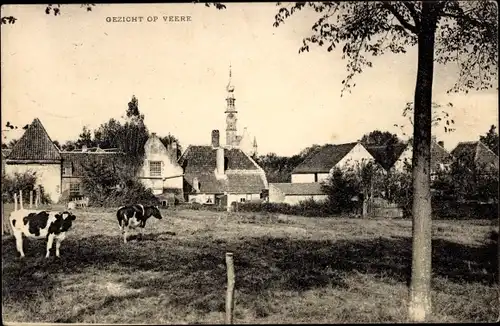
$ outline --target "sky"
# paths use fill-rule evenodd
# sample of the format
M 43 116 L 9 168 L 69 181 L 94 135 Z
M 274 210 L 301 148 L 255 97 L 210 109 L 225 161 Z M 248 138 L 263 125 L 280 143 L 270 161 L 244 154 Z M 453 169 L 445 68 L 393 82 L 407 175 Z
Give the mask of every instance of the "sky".
M 376 129 L 395 133 L 405 140 L 412 131 L 409 121 L 401 115 L 406 103 L 413 100 L 417 63 L 416 48 L 410 48 L 406 54 L 388 54 L 373 59 L 373 66 L 354 78 L 356 85 L 351 94 L 340 96 L 341 82 L 346 76 L 346 61 L 341 59 L 341 48 L 328 53 L 325 48 L 311 47 L 309 52 L 298 54 L 303 38 L 309 36 L 312 24 L 318 16 L 309 10 L 298 13 L 277 28 L 272 26 L 278 9 L 274 3 L 229 3 L 226 10 L 208 8 L 201 4 L 97 4 L 90 13 L 78 5 L 62 5 L 60 16 L 46 15 L 44 5 L 2 6 L 2 16 L 13 15 L 18 19 L 15 24 L 1 26 L 1 101 L 2 131 L 7 121 L 22 127 L 39 117 L 52 139 L 61 143 L 76 139 L 84 126 L 94 129 L 111 118 L 121 118 L 133 94 L 137 97 L 148 129 L 162 136 L 171 133 L 178 138 L 182 146 L 209 144 L 212 129 L 221 130 L 221 141 L 225 143 L 225 100 L 230 64 L 238 114 L 238 132 L 242 134 L 244 126 L 257 139 L 259 154 L 273 152 L 279 155 L 292 155 L 313 144 L 342 143 L 359 140 L 364 134 Z M 498 91 L 467 94 L 445 94 L 457 78 L 456 66 L 435 65 L 433 100 L 438 103 L 454 103 L 453 109 L 449 113 L 454 118 L 456 131 L 447 134 L 441 125 L 432 130 L 450 151 L 460 141 L 478 140 L 479 135 L 485 134 L 492 124 L 498 125 Z M 110 17 L 143 16 L 143 22 L 106 22 Z M 2 142 L 21 137 L 22 129 L 2 133 Z M 164 22 L 163 16 L 190 16 L 190 21 Z M 147 22 L 147 16 L 159 18 L 153 22 Z M 403 131 L 395 125 L 404 125 Z

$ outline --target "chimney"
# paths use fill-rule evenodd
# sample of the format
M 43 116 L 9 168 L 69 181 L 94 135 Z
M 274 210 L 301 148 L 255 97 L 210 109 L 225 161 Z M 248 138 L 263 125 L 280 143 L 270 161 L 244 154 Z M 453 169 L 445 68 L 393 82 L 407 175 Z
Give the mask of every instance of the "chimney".
M 444 141 L 439 141 L 438 144 L 442 147 L 444 148 Z
M 432 135 L 431 138 L 431 142 L 436 143 L 437 141 L 437 137 L 434 135 Z
M 155 137 L 156 136 L 156 132 L 152 132 L 151 135 L 151 137 Z
M 199 186 L 198 178 L 196 177 L 194 177 L 193 180 L 193 187 L 195 192 L 199 192 L 200 191 Z
M 220 145 L 219 130 L 213 130 L 212 133 L 212 146 L 215 148 L 219 147 Z
M 218 147 L 216 150 L 216 174 L 220 176 L 224 175 L 224 148 L 222 147 Z
M 86 145 L 82 145 L 82 152 L 87 152 L 87 146 Z
M 177 144 L 176 142 L 172 142 L 171 145 L 171 152 L 172 160 L 173 158 L 174 162 L 176 162 L 178 158 L 177 155 Z

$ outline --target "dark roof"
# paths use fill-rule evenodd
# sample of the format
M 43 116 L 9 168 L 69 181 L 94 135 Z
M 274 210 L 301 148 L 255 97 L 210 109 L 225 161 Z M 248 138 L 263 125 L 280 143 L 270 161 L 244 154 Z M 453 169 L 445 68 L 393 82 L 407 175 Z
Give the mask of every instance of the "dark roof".
M 83 165 L 93 162 L 101 161 L 109 166 L 117 167 L 124 161 L 120 158 L 125 154 L 121 152 L 61 152 L 63 166 L 63 170 L 65 167 L 72 167 L 72 172 L 71 177 L 79 177 L 83 176 L 83 172 L 84 170 Z M 64 174 L 64 170 L 63 171 L 63 177 L 69 176 Z
M 309 156 L 291 172 L 294 173 L 327 173 L 344 157 L 353 149 L 357 142 L 343 144 L 337 145 L 328 144 L 324 146 L 318 150 L 314 152 Z
M 203 146 L 198 145 L 196 146 L 189 146 L 180 158 L 178 162 L 184 169 L 184 173 L 188 173 L 199 172 L 197 173 L 213 172 L 216 167 L 216 149 L 209 145 Z M 258 167 L 254 163 L 241 149 L 236 148 L 226 149 L 224 151 L 224 155 L 227 160 L 227 170 L 252 170 L 259 171 Z
M 266 188 L 265 179 L 265 174 L 251 158 L 238 148 L 224 148 L 224 155 L 227 160 L 226 173 L 227 178 L 223 179 L 217 179 L 215 175 L 216 163 L 216 149 L 209 145 L 204 146 L 197 145 L 188 147 L 181 157 L 178 162 L 183 168 L 185 181 L 189 186 L 189 188 L 193 188 L 193 179 L 196 177 L 199 183 L 200 193 L 222 193 L 226 192 L 231 193 L 259 193 Z M 190 192 L 191 189 L 186 190 Z
M 61 160 L 61 156 L 59 151 L 53 143 L 41 122 L 38 118 L 35 118 L 31 124 L 13 148 L 8 158 L 10 160 L 24 160 L 28 161 L 32 160 L 41 161 L 52 161 Z
M 498 168 L 499 164 L 498 160 L 499 160 L 498 156 L 485 145 L 479 141 L 470 141 L 468 142 L 461 142 L 452 150 L 451 154 L 456 158 L 460 160 L 467 159 L 473 162 L 481 164 L 488 164 Z
M 431 169 L 435 170 L 435 171 L 439 169 L 439 165 L 442 164 L 451 164 L 453 160 L 453 156 L 443 147 L 439 145 L 437 141 L 432 141 L 431 144 Z
M 386 170 L 390 169 L 401 155 L 406 148 L 408 144 L 398 144 L 393 146 L 387 145 L 380 146 L 370 145 L 364 145 L 368 152 L 374 157 L 375 161 Z
M 190 188 L 193 188 L 193 182 L 194 178 L 198 179 L 200 193 L 215 194 L 226 192 L 236 194 L 240 194 L 261 193 L 262 190 L 266 188 L 263 175 L 259 173 L 226 173 L 227 178 L 218 180 L 213 172 L 211 173 L 186 173 L 184 177 L 186 182 L 189 184 Z M 193 194 L 193 191 L 187 191 Z
M 324 193 L 321 188 L 321 183 L 270 183 L 269 186 L 273 186 L 277 188 L 286 195 L 323 195 Z
M 12 149 L 2 149 L 1 152 L 2 152 L 2 156 L 3 158 L 7 158 L 7 156 L 11 153 Z

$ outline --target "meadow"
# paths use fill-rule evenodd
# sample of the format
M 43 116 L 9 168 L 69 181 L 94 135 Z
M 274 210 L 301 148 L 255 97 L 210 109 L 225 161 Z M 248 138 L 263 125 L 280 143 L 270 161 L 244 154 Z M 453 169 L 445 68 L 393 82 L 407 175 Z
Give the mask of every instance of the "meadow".
M 233 252 L 236 276 L 234 323 L 345 323 L 368 322 L 407 322 L 407 304 L 411 257 L 411 220 L 398 220 L 301 217 L 259 213 L 235 213 L 171 209 L 162 210 L 163 220 L 149 219 L 143 240 L 133 234 L 129 243 L 123 244 L 113 209 L 88 208 L 76 210 L 78 217 L 61 246 L 61 258 L 44 259 L 46 242 L 42 240 L 24 240 L 26 259 L 19 260 L 13 236 L 2 237 L 2 308 L 4 322 L 121 323 L 175 324 L 224 322 L 226 279 L 225 252 Z M 487 234 L 498 227 L 497 221 L 476 220 L 446 221 L 434 220 L 433 225 L 433 322 L 491 322 L 497 320 L 499 313 L 497 246 L 487 240 Z M 5 204 L 4 215 L 13 208 Z

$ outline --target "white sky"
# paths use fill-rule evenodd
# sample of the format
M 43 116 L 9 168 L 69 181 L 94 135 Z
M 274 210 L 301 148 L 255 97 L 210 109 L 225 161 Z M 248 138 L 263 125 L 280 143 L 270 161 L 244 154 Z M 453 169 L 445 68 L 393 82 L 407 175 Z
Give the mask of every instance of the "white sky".
M 225 142 L 225 87 L 228 81 L 228 65 L 232 63 L 239 132 L 245 127 L 257 138 L 260 154 L 272 152 L 282 155 L 292 155 L 313 144 L 350 142 L 361 138 L 363 134 L 376 129 L 402 134 L 393 124 L 407 123 L 409 133 L 412 129 L 402 114 L 406 102 L 413 100 L 417 64 L 415 47 L 406 54 L 396 55 L 389 54 L 373 60 L 373 67 L 356 77 L 354 91 L 340 98 L 341 82 L 346 76 L 346 61 L 341 60 L 341 49 L 328 53 L 325 48 L 311 47 L 309 53 L 297 54 L 303 38 L 308 35 L 316 14 L 310 11 L 303 11 L 278 28 L 272 26 L 277 9 L 274 3 L 229 3 L 226 10 L 221 11 L 198 4 L 99 4 L 89 13 L 78 5 L 62 5 L 62 15 L 56 17 L 45 14 L 43 5 L 2 6 L 2 16 L 13 15 L 19 19 L 14 25 L 1 25 L 2 130 L 6 121 L 21 126 L 30 123 L 36 116 L 42 121 L 52 139 L 61 142 L 76 138 L 84 125 L 95 128 L 112 117 L 117 118 L 124 114 L 131 96 L 135 94 L 149 130 L 162 136 L 171 133 L 178 137 L 182 146 L 210 143 L 211 129 L 219 129 Z M 452 149 L 458 141 L 475 140 L 493 124 L 498 125 L 498 91 L 448 96 L 445 92 L 456 79 L 456 67 L 435 66 L 434 101 L 443 104 L 454 102 L 452 114 L 456 123 L 454 133 L 445 134 L 442 127 L 435 129 L 436 136 L 445 142 L 446 149 Z M 143 23 L 107 23 L 108 16 L 144 16 Z M 162 15 L 191 15 L 192 22 L 162 22 Z M 4 133 L 7 141 L 20 136 L 22 131 Z M 159 16 L 157 23 L 146 23 L 146 16 Z

